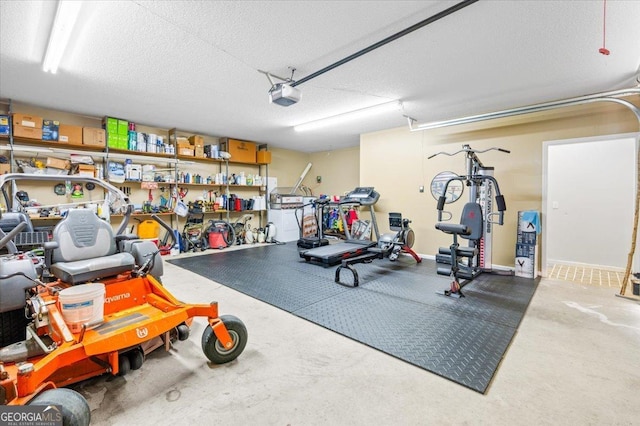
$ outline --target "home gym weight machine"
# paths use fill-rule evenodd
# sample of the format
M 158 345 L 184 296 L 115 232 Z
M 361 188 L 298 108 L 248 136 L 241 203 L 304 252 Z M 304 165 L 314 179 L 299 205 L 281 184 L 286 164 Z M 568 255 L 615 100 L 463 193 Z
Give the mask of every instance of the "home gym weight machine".
M 494 147 L 483 150 L 474 150 L 466 143 L 461 150 L 453 153 L 440 152 L 427 157 L 430 159 L 438 155 L 454 156 L 460 153 L 465 153 L 466 175 L 458 175 L 451 173 L 440 174 L 432 181 L 431 190 L 433 196 L 437 198 L 438 222 L 435 228 L 453 236 L 453 243 L 448 247 L 441 247 L 436 258 L 438 274 L 452 277 L 451 287 L 442 293 L 446 296 L 463 297 L 462 288 L 483 272 L 491 272 L 492 264 L 492 233 L 494 224 L 503 225 L 503 217 L 506 206 L 504 198 L 500 192 L 498 183 L 493 176 L 494 168 L 484 166 L 476 154 L 496 150 L 507 154 L 511 151 Z M 469 187 L 469 200 L 463 208 L 459 224 L 445 223 L 453 217 L 451 212 L 444 211 L 444 204 L 456 201 L 462 194 L 465 185 Z M 468 239 L 468 247 L 461 247 L 458 238 Z M 494 192 L 497 211 L 493 212 L 492 196 Z M 460 278 L 467 280 L 460 284 Z M 443 220 L 443 213 L 448 214 Z

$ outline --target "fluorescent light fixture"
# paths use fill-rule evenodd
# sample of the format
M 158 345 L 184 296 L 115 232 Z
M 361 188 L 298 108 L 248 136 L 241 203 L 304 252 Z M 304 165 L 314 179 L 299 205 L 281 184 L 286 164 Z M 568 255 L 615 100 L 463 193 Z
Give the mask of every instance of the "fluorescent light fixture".
M 294 130 L 300 132 L 314 130 L 325 127 L 336 125 L 347 122 L 354 121 L 365 118 L 400 109 L 402 104 L 400 101 L 393 101 L 353 111 L 348 112 L 325 118 L 294 126 Z
M 43 63 L 43 71 L 55 74 L 57 70 L 65 50 L 78 15 L 81 6 L 83 2 L 78 0 L 60 0 L 58 5 Z

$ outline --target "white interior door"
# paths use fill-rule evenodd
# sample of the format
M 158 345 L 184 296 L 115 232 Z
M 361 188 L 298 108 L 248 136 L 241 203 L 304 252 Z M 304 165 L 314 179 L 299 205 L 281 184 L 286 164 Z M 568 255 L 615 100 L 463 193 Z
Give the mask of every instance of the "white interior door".
M 638 134 L 544 142 L 543 187 L 543 272 L 546 276 L 546 266 L 555 263 L 582 265 L 615 270 L 624 269 L 631 244 L 635 201 L 636 167 Z

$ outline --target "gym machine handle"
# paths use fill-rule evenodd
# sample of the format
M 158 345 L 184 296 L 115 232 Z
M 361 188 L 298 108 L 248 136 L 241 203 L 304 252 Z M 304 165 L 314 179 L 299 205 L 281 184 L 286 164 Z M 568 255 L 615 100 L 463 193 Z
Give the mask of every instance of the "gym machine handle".
M 439 222 L 443 221 L 447 221 L 451 220 L 452 216 L 453 216 L 451 212 L 447 211 L 443 211 L 445 203 L 446 203 L 446 197 L 441 195 L 438 199 L 437 209 L 438 211 L 438 220 Z M 443 218 L 443 213 L 449 216 L 447 216 Z
M 495 199 L 498 211 L 491 213 L 487 215 L 487 220 L 492 223 L 500 225 L 504 225 L 504 211 L 506 211 L 506 204 L 503 195 L 496 195 Z M 497 215 L 498 217 L 497 221 L 493 220 L 493 217 Z
M 441 152 L 436 153 L 431 155 L 426 158 L 430 159 L 438 155 L 454 156 L 462 152 L 468 153 L 474 155 L 477 153 L 484 153 L 489 151 L 496 150 L 505 153 L 510 153 L 510 151 L 502 148 L 494 147 L 489 148 L 484 150 L 476 150 L 472 148 L 468 145 L 463 145 L 463 149 L 460 150 L 453 153 Z
M 497 211 L 499 212 L 494 212 L 487 215 L 487 221 L 488 221 L 493 224 L 502 225 L 504 224 L 503 219 L 504 219 L 504 215 L 502 211 Z M 497 221 L 493 220 L 493 218 L 496 214 L 498 216 L 498 220 Z

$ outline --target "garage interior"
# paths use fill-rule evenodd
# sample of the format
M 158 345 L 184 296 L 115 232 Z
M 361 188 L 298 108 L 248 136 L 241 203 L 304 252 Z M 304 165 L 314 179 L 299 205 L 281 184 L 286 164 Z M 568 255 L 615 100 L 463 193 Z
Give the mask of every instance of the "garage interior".
M 154 157 L 159 169 L 168 166 L 175 179 L 152 186 L 114 180 L 109 181 L 128 196 L 134 213 L 129 224 L 138 234 L 150 213 L 136 209 L 169 197 L 163 186 L 175 187 L 190 214 L 180 215 L 177 204 L 160 217 L 184 237 L 195 204 L 213 196 L 204 183 L 183 182 L 184 175 L 262 178 L 262 185 L 231 185 L 232 193 L 267 202 L 263 208 L 203 212 L 204 218 L 232 222 L 244 216 L 257 236 L 223 248 L 195 245 L 162 254 L 162 286 L 178 301 L 196 304 L 218 301 L 220 314 L 239 317 L 249 336 L 237 359 L 219 365 L 203 356 L 201 336 L 210 328 L 206 318 L 195 317 L 187 339 L 144 355 L 144 365 L 123 375 L 102 374 L 70 385 L 88 404 L 92 425 L 183 423 L 197 421 L 227 425 L 382 424 L 636 424 L 640 350 L 640 253 L 635 249 L 640 185 L 640 3 L 632 1 L 301 1 L 146 1 L 16 1 L 0 3 L 0 114 L 36 116 L 78 127 L 101 128 L 108 117 L 126 120 L 144 133 L 198 137 L 216 150 L 231 146 L 231 139 L 255 145 L 268 161 L 215 160 L 181 152 Z M 380 228 L 375 245 L 353 256 L 371 256 L 348 267 L 341 258 L 329 265 L 307 260 L 299 244 L 300 222 L 283 219 L 287 209 L 275 207 L 272 195 L 303 196 L 318 210 L 317 199 L 336 207 L 363 188 L 377 191 L 373 215 L 354 201 L 359 218 Z M 457 226 L 475 200 L 482 204 L 484 239 L 473 255 L 485 262 L 467 278 L 451 259 L 438 274 L 444 252 L 464 255 L 464 226 Z M 0 139 L 3 172 L 20 173 L 19 161 L 29 157 L 70 159 L 74 149 L 17 138 L 15 132 Z M 67 4 L 76 3 L 75 19 L 55 73 L 42 70 L 57 13 Z M 378 249 L 396 211 L 409 221 L 415 240 L 403 247 L 397 262 Z M 69 204 L 46 183 L 23 182 L 30 197 L 46 204 Z M 106 148 L 76 148 L 98 163 L 127 158 L 127 150 L 112 149 L 109 136 Z M 455 176 L 446 186 L 461 199 L 450 203 L 433 189 L 443 171 Z M 531 256 L 522 254 L 524 225 L 534 226 Z M 335 228 L 327 228 L 329 248 L 344 243 Z M 231 188 L 227 181 L 216 183 L 216 198 Z M 116 232 L 124 220 L 112 210 L 111 224 Z M 315 125 L 332 118 L 331 125 L 303 131 L 301 125 Z M 129 156 L 138 162 L 154 155 L 137 152 Z M 470 161 L 481 163 L 479 172 L 469 173 Z M 31 218 L 36 226 L 46 221 L 36 215 Z M 5 202 L 2 214 L 13 209 Z

